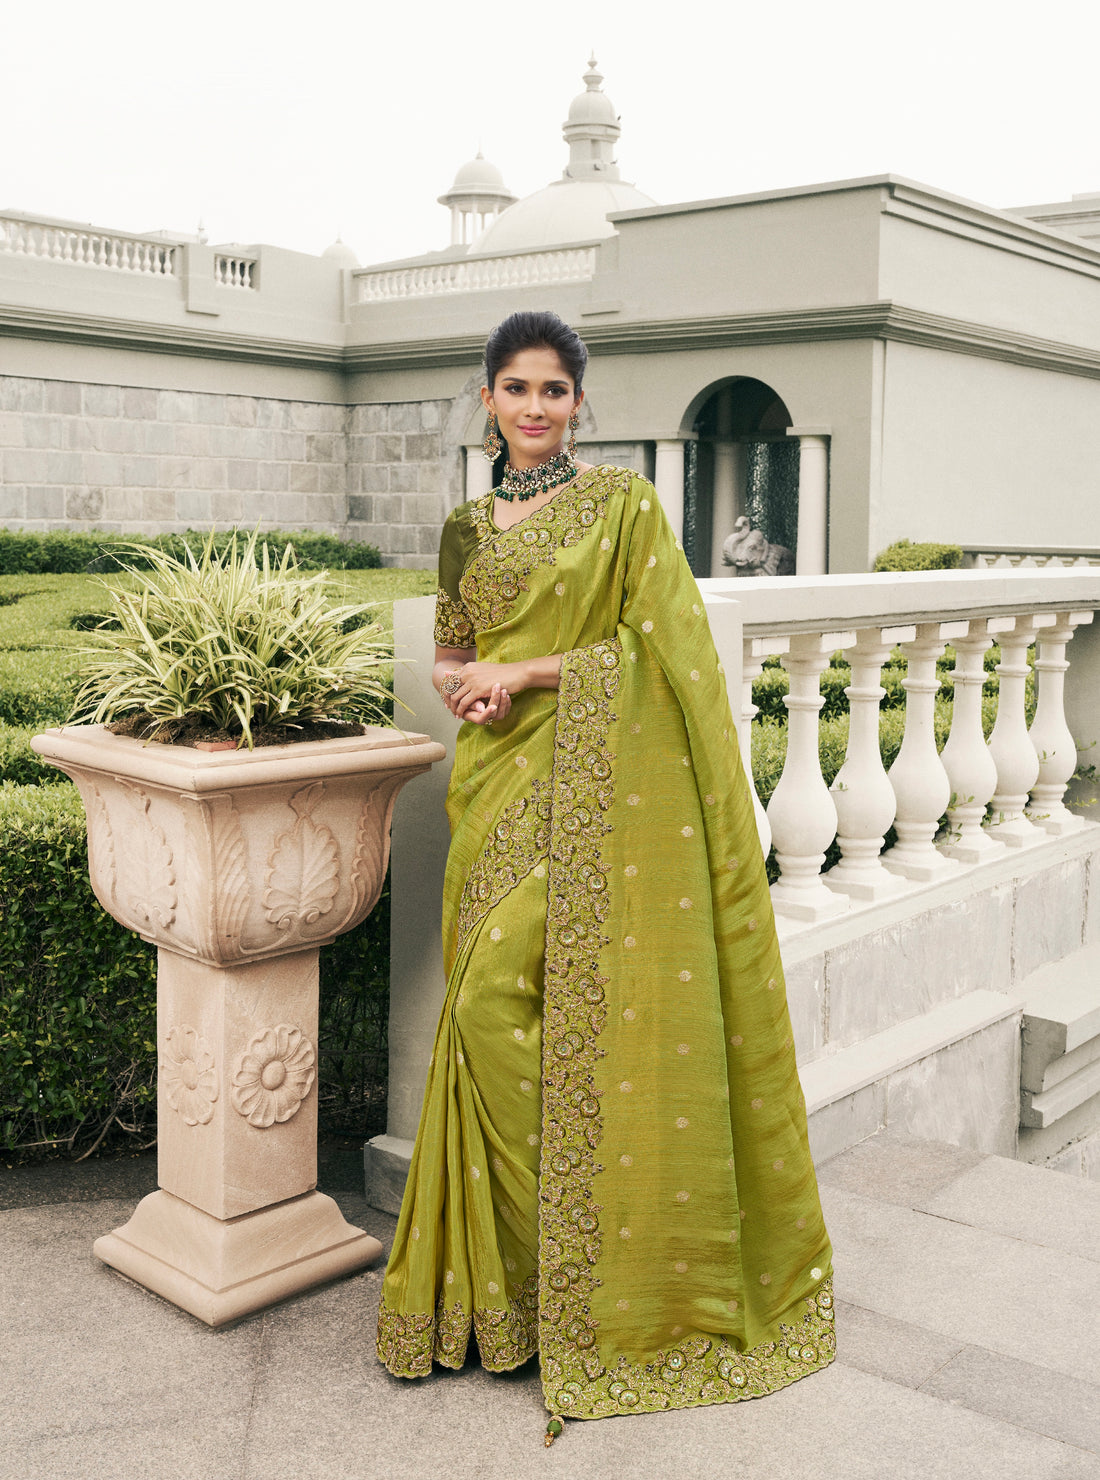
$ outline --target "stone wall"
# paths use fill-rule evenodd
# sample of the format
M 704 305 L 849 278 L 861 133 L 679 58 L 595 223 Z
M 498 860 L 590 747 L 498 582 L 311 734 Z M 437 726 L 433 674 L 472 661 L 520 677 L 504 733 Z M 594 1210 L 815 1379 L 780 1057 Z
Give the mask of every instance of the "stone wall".
M 373 542 L 382 550 L 385 564 L 432 569 L 436 563 L 440 528 L 449 510 L 463 498 L 464 469 L 462 448 L 449 436 L 448 424 L 453 404 L 449 399 L 361 405 L 348 408 L 348 538 Z
M 86 528 L 148 533 L 207 525 L 242 523 L 343 532 L 346 522 L 346 406 L 232 395 L 10 377 L 0 379 L 0 524 L 21 529 Z
M 348 406 L 304 400 L 0 376 L 0 526 L 33 530 L 78 528 L 149 534 L 218 524 L 323 530 L 378 546 L 386 565 L 431 569 L 436 563 L 440 528 L 450 509 L 465 497 L 464 431 L 477 398 L 473 380 L 457 397 Z M 583 442 L 579 451 L 584 460 L 629 466 L 652 476 L 652 443 Z

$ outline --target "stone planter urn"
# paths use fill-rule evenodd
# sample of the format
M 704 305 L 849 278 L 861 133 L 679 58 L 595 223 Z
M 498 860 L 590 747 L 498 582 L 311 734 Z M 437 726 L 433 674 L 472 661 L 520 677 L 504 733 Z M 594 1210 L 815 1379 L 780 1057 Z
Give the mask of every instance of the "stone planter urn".
M 208 752 L 117 737 L 97 725 L 49 730 L 32 741 L 35 750 L 74 779 L 87 812 L 90 878 L 98 900 L 117 920 L 157 946 L 158 1190 L 143 1199 L 125 1225 L 97 1239 L 98 1258 L 214 1327 L 372 1262 L 381 1252 L 379 1241 L 345 1222 L 334 1201 L 316 1191 L 318 949 L 366 918 L 380 894 L 388 860 L 391 813 L 400 787 L 446 754 L 426 736 L 372 726 L 365 735 L 245 751 Z

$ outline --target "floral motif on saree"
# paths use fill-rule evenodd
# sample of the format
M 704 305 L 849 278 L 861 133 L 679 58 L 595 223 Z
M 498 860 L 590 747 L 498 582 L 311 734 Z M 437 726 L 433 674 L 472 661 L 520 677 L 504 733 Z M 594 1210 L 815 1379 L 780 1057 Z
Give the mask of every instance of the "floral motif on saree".
M 444 951 L 449 984 L 380 1315 L 378 1355 L 398 1375 L 426 1374 L 433 1360 L 459 1366 L 471 1328 L 486 1367 L 515 1366 L 538 1348 L 547 1407 L 582 1418 L 734 1400 L 768 1393 L 828 1364 L 834 1356 L 831 1248 L 821 1215 L 766 880 L 722 675 L 698 590 L 649 483 L 623 469 L 597 468 L 506 532 L 491 524 L 491 495 L 452 514 L 441 543 L 440 584 L 472 624 L 480 659 L 509 662 L 531 653 L 562 652 L 561 689 L 520 693 L 505 723 L 461 730 L 447 804 L 453 832 L 445 886 Z

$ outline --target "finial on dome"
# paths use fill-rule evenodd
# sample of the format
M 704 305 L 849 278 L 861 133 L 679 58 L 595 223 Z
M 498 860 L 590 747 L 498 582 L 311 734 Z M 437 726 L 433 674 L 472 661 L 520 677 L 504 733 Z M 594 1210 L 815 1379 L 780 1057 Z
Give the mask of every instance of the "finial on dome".
M 603 80 L 603 76 L 597 69 L 597 60 L 594 51 L 590 56 L 588 63 L 588 71 L 582 76 L 588 91 L 598 91 Z
M 596 68 L 594 52 L 589 61 L 589 71 L 583 75 L 587 90 L 573 98 L 562 134 L 570 148 L 570 160 L 563 173 L 565 180 L 583 180 L 590 179 L 619 180 L 618 168 L 613 156 L 615 145 L 621 132 L 618 116 L 612 103 L 600 87 L 604 77 Z

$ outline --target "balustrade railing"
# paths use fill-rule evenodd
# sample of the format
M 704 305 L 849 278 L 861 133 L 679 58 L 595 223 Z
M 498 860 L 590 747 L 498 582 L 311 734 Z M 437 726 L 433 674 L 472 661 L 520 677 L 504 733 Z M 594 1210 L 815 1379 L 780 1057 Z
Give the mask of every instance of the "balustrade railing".
M 255 286 L 254 277 L 257 262 L 257 258 L 219 254 L 214 255 L 214 273 L 216 284 L 234 288 L 251 289 Z
M 360 272 L 352 275 L 357 283 L 356 298 L 359 304 L 427 297 L 455 293 L 585 281 L 595 276 L 596 246 L 550 250 L 489 258 L 460 259 L 407 268 Z
M 1100 607 L 1100 570 L 1026 569 L 973 572 L 701 582 L 710 604 L 735 599 L 742 619 L 740 742 L 751 775 L 752 684 L 766 657 L 776 655 L 789 675 L 787 748 L 783 771 L 765 811 L 757 798 L 758 825 L 765 854 L 774 846 L 778 877 L 771 892 L 777 915 L 809 924 L 912 889 L 1090 825 L 1064 805 L 1081 751 L 1100 739 L 1100 632 L 1090 644 L 1084 679 L 1096 690 L 1073 706 L 1074 719 L 1093 733 L 1076 735 L 1067 719 L 1067 686 L 1074 683 L 1072 639 Z M 838 649 L 850 664 L 848 748 L 839 772 L 827 787 L 819 760 L 820 677 Z M 880 744 L 881 671 L 897 648 L 905 660 L 904 732 L 900 749 L 887 773 Z M 987 740 L 983 728 L 986 653 L 994 642 L 1000 646 L 995 720 Z M 946 744 L 937 748 L 936 698 L 944 665 L 953 687 Z M 1027 723 L 1027 688 L 1033 670 L 1038 698 L 1032 723 Z M 825 870 L 826 856 L 835 841 L 840 860 Z M 884 847 L 892 827 L 896 842 Z
M 963 547 L 964 566 L 973 569 L 1052 568 L 1067 567 L 1100 567 L 1100 547 L 1010 547 L 995 545 Z
M 137 236 L 129 236 L 66 224 L 13 216 L 0 216 L 0 252 L 142 275 L 175 276 L 178 244 Z

